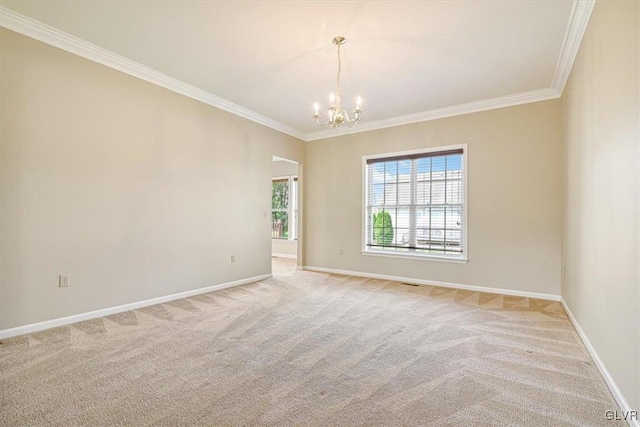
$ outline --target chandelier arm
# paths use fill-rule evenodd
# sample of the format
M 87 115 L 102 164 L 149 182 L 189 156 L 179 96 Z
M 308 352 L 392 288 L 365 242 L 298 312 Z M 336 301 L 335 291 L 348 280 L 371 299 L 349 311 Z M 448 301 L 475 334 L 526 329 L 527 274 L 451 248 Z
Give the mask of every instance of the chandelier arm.
M 356 111 L 353 119 L 350 119 L 349 117 L 345 110 L 344 115 L 345 117 L 345 121 L 350 128 L 354 127 L 359 121 L 360 119 L 358 111 L 357 113 Z
M 346 111 L 342 111 L 344 112 L 342 113 L 345 118 L 345 122 L 350 123 L 354 123 L 354 124 L 359 121 L 359 113 L 355 112 L 354 118 L 352 119 L 350 119 L 347 112 Z
M 321 126 L 325 126 L 331 123 L 330 122 L 328 119 L 325 123 L 324 121 L 324 123 L 320 122 L 319 117 L 320 116 L 316 116 L 315 119 L 317 124 Z

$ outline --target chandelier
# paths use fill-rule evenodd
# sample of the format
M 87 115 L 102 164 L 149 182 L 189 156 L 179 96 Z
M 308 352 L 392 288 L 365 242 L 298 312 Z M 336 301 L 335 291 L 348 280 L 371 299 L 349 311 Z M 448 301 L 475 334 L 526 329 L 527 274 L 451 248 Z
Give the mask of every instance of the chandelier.
M 346 41 L 345 37 L 338 36 L 333 39 L 333 43 L 337 45 L 338 65 L 338 69 L 336 81 L 336 89 L 329 96 L 329 107 L 327 110 L 327 120 L 323 122 L 320 119 L 319 109 L 320 107 L 318 103 L 314 103 L 314 112 L 313 117 L 320 126 L 324 126 L 328 125 L 331 129 L 340 129 L 342 125 L 346 123 L 349 127 L 353 127 L 360 119 L 360 114 L 362 111 L 362 100 L 360 96 L 357 97 L 355 109 L 353 111 L 353 119 L 349 118 L 347 111 L 342 108 L 342 95 L 340 85 L 341 63 L 340 48 Z

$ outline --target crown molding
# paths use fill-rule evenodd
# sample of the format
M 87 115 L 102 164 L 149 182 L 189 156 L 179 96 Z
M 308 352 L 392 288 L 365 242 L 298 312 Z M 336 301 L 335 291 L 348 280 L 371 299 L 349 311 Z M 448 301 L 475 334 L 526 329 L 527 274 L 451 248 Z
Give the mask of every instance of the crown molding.
M 0 26 L 90 60 L 100 64 L 117 70 L 159 86 L 252 121 L 300 139 L 305 139 L 305 134 L 298 130 L 215 95 L 150 68 L 134 61 L 95 45 L 0 5 Z
M 547 88 L 452 106 L 360 124 L 354 128 L 348 128 L 341 131 L 328 130 L 306 133 L 167 75 L 54 28 L 0 5 L 0 26 L 141 79 L 263 125 L 305 141 L 310 141 L 334 137 L 466 114 L 513 106 L 558 98 L 562 95 L 595 4 L 596 0 L 574 0 L 551 86 Z
M 569 21 L 561 47 L 560 54 L 556 67 L 552 84 L 552 88 L 561 96 L 571 71 L 587 26 L 589 20 L 596 2 L 596 0 L 574 0 L 570 16 Z
M 339 133 L 331 129 L 310 133 L 306 135 L 306 140 L 311 141 L 380 129 L 421 122 L 449 117 L 507 107 L 558 98 L 561 96 L 554 89 L 548 88 L 495 98 L 426 111 L 424 112 L 384 119 L 357 125 L 358 127 L 344 129 Z
M 553 99 L 560 98 L 562 94 L 572 68 L 596 0 L 574 0 L 564 38 L 561 46 L 560 53 L 550 88 L 537 90 L 485 100 L 478 101 L 396 117 L 358 124 L 358 128 L 347 128 L 338 133 L 334 130 L 324 130 L 306 134 L 305 141 L 310 141 L 334 137 L 426 121 L 519 105 Z

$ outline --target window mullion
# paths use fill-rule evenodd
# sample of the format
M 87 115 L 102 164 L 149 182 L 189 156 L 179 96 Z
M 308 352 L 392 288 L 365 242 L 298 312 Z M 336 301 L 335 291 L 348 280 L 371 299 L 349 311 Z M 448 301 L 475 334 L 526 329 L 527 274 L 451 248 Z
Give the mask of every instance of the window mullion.
M 433 199 L 433 158 L 429 158 L 429 205 L 430 203 L 429 212 L 429 231 L 428 236 L 429 248 L 430 252 L 432 248 L 432 228 L 433 226 L 432 209 L 431 207 Z
M 443 252 L 446 253 L 447 251 L 447 209 L 446 204 L 447 206 L 448 180 L 447 182 L 448 174 L 448 164 L 447 157 L 444 157 L 445 162 L 444 181 L 444 202 L 445 206 L 443 209 L 444 220 L 443 243 Z
M 410 162 L 410 196 L 409 219 L 409 246 L 414 248 L 417 247 L 417 210 L 416 206 L 417 200 L 417 174 L 416 159 L 412 159 Z

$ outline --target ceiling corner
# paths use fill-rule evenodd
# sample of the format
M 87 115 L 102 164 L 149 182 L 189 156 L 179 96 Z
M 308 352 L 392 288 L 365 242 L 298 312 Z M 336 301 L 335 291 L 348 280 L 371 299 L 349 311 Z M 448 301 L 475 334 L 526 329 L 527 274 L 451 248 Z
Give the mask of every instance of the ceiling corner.
M 561 48 L 559 57 L 551 87 L 557 92 L 558 96 L 561 96 L 571 71 L 587 26 L 589 20 L 596 2 L 596 0 L 574 0 L 567 28 Z

